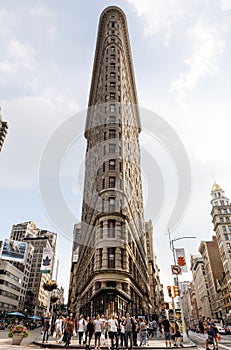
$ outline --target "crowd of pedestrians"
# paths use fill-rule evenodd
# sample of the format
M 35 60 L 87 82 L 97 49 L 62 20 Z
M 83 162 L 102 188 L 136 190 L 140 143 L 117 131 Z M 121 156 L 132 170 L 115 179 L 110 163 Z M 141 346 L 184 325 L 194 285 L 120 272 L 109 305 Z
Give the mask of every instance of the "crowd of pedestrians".
M 52 325 L 51 316 L 49 312 L 44 319 L 43 326 L 43 331 L 42 342 L 47 344 L 50 333 L 55 339 L 57 343 L 64 343 L 67 350 L 69 348 L 73 334 L 78 336 L 78 341 L 79 345 L 85 345 L 87 350 L 89 350 L 93 337 L 94 339 L 94 346 L 95 350 L 100 350 L 100 346 L 105 346 L 111 349 L 117 349 L 121 348 L 124 349 L 133 348 L 133 346 L 144 346 L 148 345 L 149 340 L 157 338 L 158 325 L 156 320 L 150 320 L 148 323 L 143 317 L 139 318 L 132 317 L 128 312 L 125 316 L 116 316 L 112 313 L 108 319 L 103 315 L 97 315 L 95 318 L 89 317 L 84 318 L 82 314 L 77 321 L 71 313 L 68 317 L 65 317 L 60 313 Z

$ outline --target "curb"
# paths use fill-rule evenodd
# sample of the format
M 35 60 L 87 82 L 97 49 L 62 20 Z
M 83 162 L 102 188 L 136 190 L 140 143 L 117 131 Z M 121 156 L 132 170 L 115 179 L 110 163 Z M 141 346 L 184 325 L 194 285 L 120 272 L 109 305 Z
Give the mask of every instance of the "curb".
M 42 348 L 64 348 L 64 343 L 60 344 L 55 342 L 56 343 L 43 343 L 36 341 L 35 341 L 32 343 Z M 142 349 L 146 350 L 155 349 L 166 349 L 165 342 L 162 343 L 164 344 L 158 344 L 146 346 L 138 347 L 133 347 L 134 350 Z M 80 350 L 86 349 L 86 346 L 81 346 L 77 344 L 70 344 L 70 349 L 82 349 Z M 192 348 L 196 347 L 196 344 L 192 342 L 189 343 L 185 344 L 184 343 L 184 348 Z M 103 346 L 102 345 L 101 350 L 108 350 L 108 347 Z M 94 350 L 94 346 L 92 345 L 90 349 L 93 350 Z M 180 347 L 174 347 L 171 349 L 177 349 Z

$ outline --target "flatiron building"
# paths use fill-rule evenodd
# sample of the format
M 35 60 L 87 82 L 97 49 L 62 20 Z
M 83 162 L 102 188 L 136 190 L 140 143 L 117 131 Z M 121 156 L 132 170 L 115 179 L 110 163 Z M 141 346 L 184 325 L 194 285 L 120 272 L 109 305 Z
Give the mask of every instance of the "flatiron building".
M 110 6 L 104 10 L 100 16 L 87 115 L 85 130 L 85 136 L 87 143 L 85 162 L 85 177 L 82 210 L 81 226 L 76 244 L 79 245 L 78 256 L 78 261 L 72 264 L 69 297 L 69 305 L 71 310 L 75 312 L 94 316 L 100 312 L 110 316 L 110 313 L 123 314 L 127 311 L 134 315 L 142 315 L 153 313 L 150 292 L 147 244 L 144 219 L 140 161 L 139 135 L 141 131 L 141 126 L 131 51 L 125 14 L 121 9 L 115 6 Z

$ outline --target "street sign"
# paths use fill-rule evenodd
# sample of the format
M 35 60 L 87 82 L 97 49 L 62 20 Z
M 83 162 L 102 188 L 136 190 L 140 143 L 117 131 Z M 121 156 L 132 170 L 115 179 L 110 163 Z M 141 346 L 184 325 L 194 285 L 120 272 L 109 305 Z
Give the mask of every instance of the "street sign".
M 183 274 L 182 273 L 182 271 L 180 266 L 176 265 L 171 265 L 172 274 L 175 275 Z

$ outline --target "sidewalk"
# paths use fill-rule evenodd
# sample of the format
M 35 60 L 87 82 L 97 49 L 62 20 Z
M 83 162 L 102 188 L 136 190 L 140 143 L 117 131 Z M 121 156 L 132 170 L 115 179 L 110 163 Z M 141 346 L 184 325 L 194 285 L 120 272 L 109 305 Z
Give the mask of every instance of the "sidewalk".
M 135 347 L 134 345 L 133 349 L 162 349 L 166 349 L 165 341 L 163 337 L 161 338 L 154 339 L 148 341 L 148 346 Z M 60 348 L 64 348 L 64 343 L 58 344 L 60 343 L 56 343 L 55 339 L 53 337 L 49 337 L 48 342 L 49 343 L 42 343 L 41 338 L 41 336 L 33 343 L 42 348 L 56 348 L 56 349 Z M 76 336 L 77 337 L 72 337 L 70 348 L 75 349 L 85 349 L 87 345 L 79 345 L 78 342 L 78 337 Z M 196 346 L 188 337 L 186 337 L 183 344 L 184 348 L 192 348 Z M 100 349 L 109 349 L 107 342 L 104 346 L 103 344 Z M 94 348 L 94 339 L 92 339 L 91 344 L 91 349 L 93 350 Z M 172 347 L 176 349 L 178 348 L 176 347 Z
M 24 339 L 21 344 L 21 346 L 16 347 L 22 349 L 27 346 L 31 346 L 32 344 L 36 347 L 45 348 L 64 349 L 64 343 L 57 344 L 54 338 L 50 336 L 47 343 L 42 343 L 41 328 L 34 330 L 29 332 L 29 337 Z M 164 338 L 157 337 L 159 338 L 153 340 L 149 340 L 149 345 L 140 347 L 133 347 L 134 350 L 137 349 L 166 349 L 165 342 Z M 0 331 L 0 348 L 3 346 L 10 346 L 12 344 L 12 340 L 7 337 L 8 330 Z M 72 337 L 70 348 L 73 349 L 84 349 L 87 347 L 84 345 L 78 345 L 78 336 L 74 336 L 76 337 Z M 185 337 L 184 340 L 184 348 L 192 348 L 196 346 L 189 338 Z M 94 350 L 94 336 L 91 342 L 91 349 Z M 108 349 L 107 343 L 100 348 L 102 349 Z M 176 349 L 178 347 L 173 347 Z

